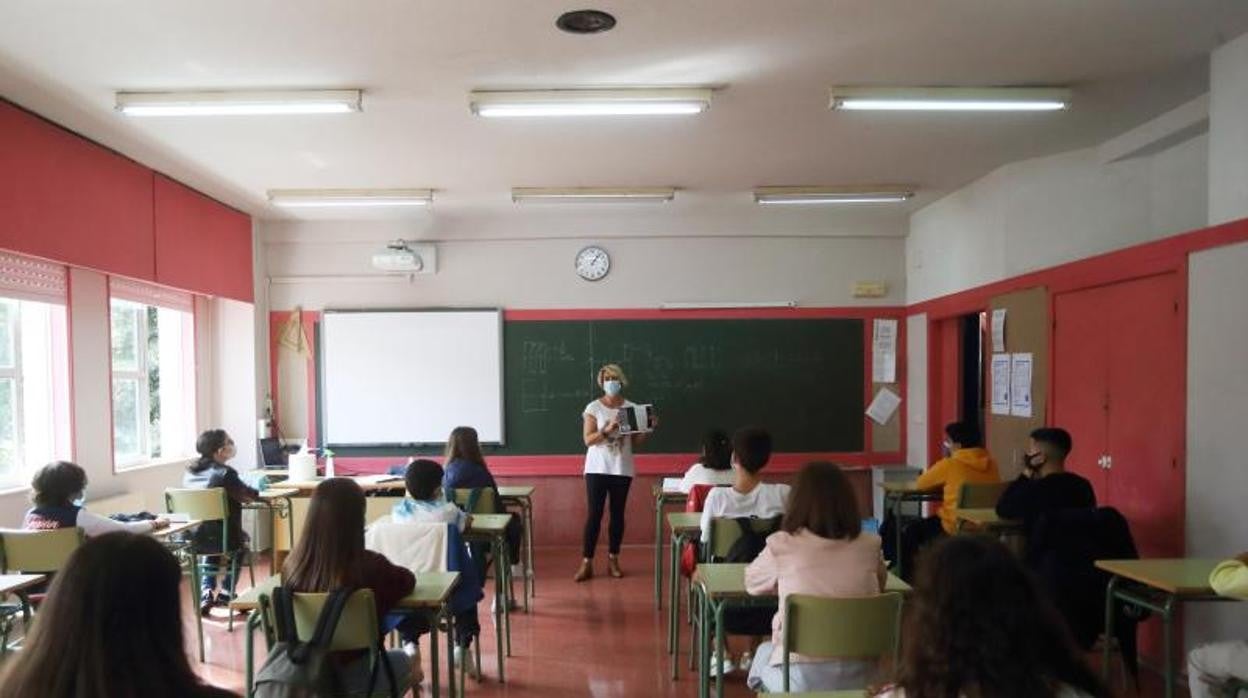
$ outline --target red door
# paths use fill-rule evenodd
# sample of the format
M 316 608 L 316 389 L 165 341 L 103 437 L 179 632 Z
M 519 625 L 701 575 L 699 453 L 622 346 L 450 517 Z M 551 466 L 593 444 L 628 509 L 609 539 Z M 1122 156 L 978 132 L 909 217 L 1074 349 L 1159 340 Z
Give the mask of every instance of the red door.
M 1185 467 L 1183 462 L 1185 411 L 1183 348 L 1185 337 L 1179 310 L 1180 291 L 1177 273 L 1169 273 L 1112 285 L 1111 309 L 1106 321 L 1109 337 L 1108 383 L 1110 396 L 1108 417 L 1108 500 L 1127 517 L 1142 557 L 1169 557 L 1182 555 L 1184 548 Z
M 1105 325 L 1111 286 L 1058 294 L 1054 298 L 1054 389 L 1051 397 L 1053 425 L 1064 428 L 1072 434 L 1073 448 L 1068 461 L 1068 469 L 1085 477 L 1092 483 L 1099 503 L 1108 504 L 1107 472 L 1101 464 L 1107 451 L 1108 360 L 1109 340 Z

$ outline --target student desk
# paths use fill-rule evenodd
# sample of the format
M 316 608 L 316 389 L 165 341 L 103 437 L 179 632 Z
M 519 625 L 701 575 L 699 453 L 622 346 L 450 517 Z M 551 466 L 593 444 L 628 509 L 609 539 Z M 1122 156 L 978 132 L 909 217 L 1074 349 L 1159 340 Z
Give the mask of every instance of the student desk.
M 522 559 L 525 574 L 524 579 L 524 607 L 527 614 L 529 611 L 530 597 L 535 597 L 535 573 L 533 543 L 533 516 L 532 497 L 535 487 L 531 485 L 519 485 L 515 486 L 499 486 L 498 491 L 504 507 L 514 506 L 519 508 L 524 526 L 524 533 Z
M 456 696 L 456 686 L 453 662 L 453 617 L 447 609 L 447 602 L 459 579 L 460 572 L 449 572 L 437 573 L 427 572 L 417 575 L 417 584 L 411 594 L 399 601 L 397 608 L 425 613 L 431 620 L 431 639 L 432 695 L 436 698 L 440 696 L 439 673 L 439 652 L 436 634 L 440 624 L 446 636 L 449 695 Z M 261 595 L 270 593 L 280 582 L 280 577 L 273 576 L 243 593 L 229 603 L 230 610 L 248 612 L 245 636 L 245 695 L 250 698 L 254 690 L 254 633 L 261 625 L 259 601 Z M 266 636 L 266 645 L 270 651 L 277 638 Z
M 29 631 L 29 606 L 25 591 L 46 581 L 48 576 L 41 574 L 5 574 L 0 576 L 0 600 L 10 594 L 17 594 L 22 600 L 21 610 L 23 615 L 26 631 Z M 9 634 L 12 628 L 13 618 L 18 609 L 10 607 L 0 616 L 0 655 L 7 653 L 10 649 L 8 641 Z
M 405 490 L 405 484 L 401 476 L 396 476 L 395 480 L 383 482 L 374 482 L 362 481 L 358 478 L 344 475 L 339 477 L 354 480 L 366 494 L 389 491 Z M 296 490 L 297 494 L 309 497 L 319 484 L 329 478 L 319 477 L 309 480 L 303 480 L 299 481 L 285 480 L 275 483 L 275 488 Z
M 1103 560 L 1095 561 L 1096 567 L 1112 575 L 1106 590 L 1105 638 L 1113 637 L 1114 604 L 1117 600 L 1161 615 L 1163 626 L 1163 673 L 1165 684 L 1164 695 L 1168 698 L 1174 696 L 1175 678 L 1172 629 L 1175 602 L 1206 601 L 1232 601 L 1233 599 L 1216 595 L 1209 584 L 1209 576 L 1220 560 L 1179 558 L 1175 559 Z M 1109 642 L 1105 642 L 1102 656 L 1102 676 L 1108 683 L 1110 656 Z
M 746 590 L 744 576 L 747 564 L 735 563 L 711 563 L 699 565 L 695 574 L 695 585 L 702 609 L 699 642 L 699 698 L 709 698 L 710 681 L 709 677 L 711 648 L 710 635 L 710 618 L 714 618 L 717 646 L 724 647 L 723 616 L 726 608 L 773 604 L 778 600 L 776 595 L 752 596 Z M 911 592 L 911 587 L 890 572 L 886 581 L 884 591 L 907 593 Z M 716 696 L 723 698 L 723 676 L 721 671 L 716 678 Z
M 700 530 L 701 513 L 693 512 L 671 512 L 666 515 L 670 532 L 670 550 L 669 557 L 671 576 L 669 588 L 668 651 L 672 656 L 672 679 L 676 681 L 678 677 L 680 629 L 679 608 L 679 590 L 681 550 L 684 542 L 696 540 L 700 537 Z
M 510 657 L 511 650 L 510 615 L 508 598 L 506 592 L 510 579 L 510 567 L 505 530 L 511 514 L 474 514 L 464 535 L 466 542 L 481 541 L 489 543 L 494 561 L 495 578 L 494 621 L 496 637 L 498 675 L 500 684 L 505 683 L 504 662 L 504 654 Z
M 957 516 L 958 522 L 964 522 L 972 529 L 998 535 L 1021 533 L 1023 529 L 1023 522 L 1019 520 L 1000 518 L 994 509 L 958 509 Z
M 902 505 L 907 502 L 928 502 L 943 501 L 942 488 L 922 489 L 916 488 L 913 482 L 884 482 L 880 484 L 884 495 L 885 510 L 893 513 L 895 536 L 895 543 L 894 554 L 897 559 L 895 563 L 896 573 L 900 576 L 904 576 L 901 550 L 902 544 Z
M 664 489 L 661 483 L 653 485 L 652 490 L 655 514 L 655 577 L 654 588 L 656 609 L 662 609 L 662 587 L 663 571 L 662 548 L 663 514 L 667 505 L 684 505 L 688 498 L 687 493 Z
M 278 486 L 270 488 L 259 492 L 259 501 L 242 504 L 244 509 L 261 510 L 268 510 L 270 514 L 272 544 L 270 560 L 270 574 L 277 574 L 279 566 L 279 547 L 277 543 L 279 534 L 285 534 L 288 546 L 293 534 L 289 524 L 291 506 L 290 498 L 299 493 L 298 489 Z M 279 525 L 279 520 L 287 522 L 283 525 Z

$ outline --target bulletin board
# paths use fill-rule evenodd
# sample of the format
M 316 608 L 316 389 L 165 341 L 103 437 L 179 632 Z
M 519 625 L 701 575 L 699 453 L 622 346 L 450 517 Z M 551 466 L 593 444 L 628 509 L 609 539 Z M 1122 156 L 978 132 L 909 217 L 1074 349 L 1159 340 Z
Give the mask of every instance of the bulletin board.
M 1049 314 L 1048 293 L 1046 287 L 1035 287 L 993 297 L 990 302 L 989 318 L 990 322 L 986 348 L 985 385 L 990 404 L 993 390 L 991 364 L 993 352 L 991 321 L 992 310 L 1005 309 L 1005 353 L 1031 353 L 1033 362 L 1031 386 L 1032 406 L 1030 417 L 994 414 L 988 404 L 986 423 L 987 447 L 997 460 L 1003 479 L 1013 479 L 1021 469 L 1019 459 L 1024 451 L 1029 433 L 1045 424 L 1050 370 L 1049 339 L 1051 324 Z

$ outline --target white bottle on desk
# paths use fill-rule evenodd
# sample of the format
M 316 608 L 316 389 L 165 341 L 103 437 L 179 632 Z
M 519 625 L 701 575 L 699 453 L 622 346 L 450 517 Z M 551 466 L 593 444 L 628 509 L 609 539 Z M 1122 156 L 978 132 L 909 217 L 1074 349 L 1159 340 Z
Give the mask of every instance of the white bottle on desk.
M 327 478 L 331 478 L 335 477 L 334 455 L 332 451 L 325 449 L 324 452 L 325 469 L 324 476 Z

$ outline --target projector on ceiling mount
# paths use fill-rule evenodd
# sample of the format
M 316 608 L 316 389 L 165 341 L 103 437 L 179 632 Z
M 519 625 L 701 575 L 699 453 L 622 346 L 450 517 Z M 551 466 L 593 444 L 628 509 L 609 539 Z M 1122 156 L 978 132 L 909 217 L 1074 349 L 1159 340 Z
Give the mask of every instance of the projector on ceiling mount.
M 433 261 L 435 253 L 433 246 L 424 246 L 414 247 L 402 239 L 389 242 L 385 249 L 374 254 L 371 260 L 372 266 L 379 271 L 395 274 L 408 274 L 433 273 L 434 269 Z

